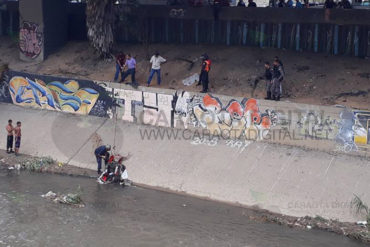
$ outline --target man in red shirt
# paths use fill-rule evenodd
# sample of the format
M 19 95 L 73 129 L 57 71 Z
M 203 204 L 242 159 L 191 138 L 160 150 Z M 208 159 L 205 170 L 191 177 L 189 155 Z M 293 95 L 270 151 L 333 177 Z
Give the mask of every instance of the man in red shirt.
M 12 153 L 13 151 L 13 139 L 14 141 L 13 133 L 14 129 L 12 124 L 12 120 L 10 120 L 12 119 L 8 120 L 8 125 L 6 126 L 7 136 L 7 145 L 6 149 L 7 153 Z
M 126 62 L 126 58 L 125 54 L 122 53 L 122 52 L 120 53 L 116 56 L 116 70 L 114 78 L 114 81 L 117 82 L 119 75 L 120 72 L 121 74 L 121 78 L 122 80 L 124 71 L 123 69 Z

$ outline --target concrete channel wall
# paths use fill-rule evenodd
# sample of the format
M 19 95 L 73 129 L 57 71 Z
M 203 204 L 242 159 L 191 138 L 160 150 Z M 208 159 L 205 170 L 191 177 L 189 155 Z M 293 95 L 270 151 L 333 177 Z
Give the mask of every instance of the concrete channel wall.
M 368 180 L 370 163 L 366 150 L 367 144 L 359 144 L 366 138 L 353 136 L 349 143 L 340 144 L 352 150 L 341 149 L 334 152 L 337 142 L 336 137 L 347 127 L 355 129 L 354 123 L 364 123 L 357 111 L 340 108 L 237 98 L 225 96 L 196 94 L 151 88 L 135 88 L 112 83 L 88 81 L 29 74 L 11 71 L 8 83 L 1 86 L 9 89 L 9 94 L 0 94 L 0 121 L 5 125 L 8 119 L 23 122 L 22 152 L 33 155 L 50 156 L 61 162 L 90 169 L 97 169 L 93 150 L 102 143 L 116 146 L 116 152 L 126 156 L 129 152 L 133 156 L 126 162 L 130 178 L 136 183 L 225 202 L 259 207 L 280 213 L 298 216 L 310 215 L 349 221 L 362 219 L 351 211 L 350 202 L 356 193 L 366 202 L 370 201 Z M 309 134 L 312 129 L 316 131 L 315 135 L 328 135 L 323 139 L 291 140 L 287 138 L 266 139 L 266 135 L 253 135 L 255 130 L 264 130 L 271 134 L 275 130 L 287 130 L 298 139 L 300 133 Z M 202 136 L 208 131 L 219 131 L 236 129 L 227 133 L 238 133 L 253 139 L 210 138 Z M 0 145 L 5 146 L 5 132 L 1 131 Z M 335 127 L 342 119 L 346 123 L 344 127 Z

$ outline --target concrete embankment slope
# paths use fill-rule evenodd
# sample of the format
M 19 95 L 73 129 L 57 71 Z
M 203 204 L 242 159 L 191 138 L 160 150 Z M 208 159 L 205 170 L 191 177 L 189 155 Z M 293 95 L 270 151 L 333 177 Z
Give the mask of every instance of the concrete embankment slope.
M 75 115 L 50 111 L 35 110 L 7 104 L 0 104 L 0 122 L 5 125 L 9 118 L 23 123 L 22 152 L 33 155 L 49 155 L 62 162 L 69 162 L 70 164 L 96 170 L 96 165 L 93 150 L 100 142 L 113 144 L 115 142 L 121 154 L 132 153 L 132 158 L 126 162 L 131 179 L 135 182 L 222 201 L 250 206 L 256 205 L 272 211 L 295 216 L 315 215 L 347 221 L 361 219 L 350 211 L 350 202 L 355 194 L 360 195 L 365 202 L 370 202 L 369 190 L 370 161 L 364 158 L 338 154 L 334 156 L 324 152 L 305 150 L 300 148 L 262 142 L 247 142 L 240 145 L 233 142 L 221 140 L 204 144 L 189 140 L 190 132 L 180 133 L 177 139 L 171 138 L 148 139 L 143 137 L 144 131 L 176 131 L 172 129 L 140 125 L 119 121 L 115 124 L 114 120 L 96 117 Z M 0 131 L 0 146 L 5 147 L 5 129 Z

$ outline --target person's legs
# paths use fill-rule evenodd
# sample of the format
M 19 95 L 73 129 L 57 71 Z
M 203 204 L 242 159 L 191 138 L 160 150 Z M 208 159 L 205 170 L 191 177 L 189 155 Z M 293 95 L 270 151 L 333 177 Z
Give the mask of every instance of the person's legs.
M 271 81 L 266 81 L 266 88 L 267 96 L 268 97 L 264 98 L 268 100 L 271 99 L 271 88 L 272 86 Z
M 136 73 L 135 69 L 132 69 L 131 72 L 131 77 L 132 83 L 135 83 L 136 82 L 135 77 L 135 71 Z
M 118 79 L 120 71 L 120 65 L 119 67 L 118 63 L 116 63 L 116 70 L 114 78 L 114 81 L 115 83 Z
M 155 71 L 154 69 L 151 69 L 150 73 L 147 83 L 148 87 L 149 86 L 151 82 L 154 75 Z
M 126 78 L 129 74 L 127 70 L 126 72 L 122 72 L 121 77 L 121 81 L 119 82 L 124 82 Z
M 203 73 L 202 84 L 203 88 L 202 92 L 205 93 L 208 91 L 208 82 L 209 84 L 208 73 L 206 72 Z
M 7 136 L 6 152 L 9 153 L 9 149 L 11 148 L 10 141 L 10 136 Z
M 11 136 L 7 136 L 7 151 L 9 152 L 13 152 L 13 138 L 15 137 Z
M 158 69 L 157 71 L 156 69 L 157 77 L 157 84 L 160 85 L 161 81 L 160 69 Z
M 100 175 L 101 172 L 102 158 L 98 156 L 96 156 L 97 161 L 98 165 L 97 171 Z
M 280 100 L 280 82 L 277 78 L 275 81 L 274 93 L 275 95 L 275 100 L 278 101 Z
M 21 142 L 21 137 L 16 137 L 15 146 L 15 155 L 18 155 Z

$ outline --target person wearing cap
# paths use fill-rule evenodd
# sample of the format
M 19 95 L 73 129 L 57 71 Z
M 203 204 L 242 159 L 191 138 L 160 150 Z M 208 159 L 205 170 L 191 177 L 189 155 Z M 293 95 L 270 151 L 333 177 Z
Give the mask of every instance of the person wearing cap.
M 211 68 L 211 61 L 208 56 L 207 54 L 203 54 L 202 57 L 202 63 L 201 72 L 199 77 L 199 81 L 197 85 L 203 84 L 202 85 L 203 89 L 202 89 L 201 93 L 206 93 L 208 90 L 209 76 L 209 72 Z
M 98 165 L 97 171 L 99 175 L 100 173 L 101 175 L 101 170 L 102 160 L 104 157 L 105 164 L 106 164 L 109 158 L 109 151 L 111 150 L 111 146 L 109 145 L 103 145 L 97 148 L 96 147 L 94 154 L 95 154 Z
M 161 81 L 160 71 L 161 65 L 161 64 L 166 62 L 166 59 L 165 59 L 159 55 L 159 52 L 156 52 L 155 55 L 152 56 L 150 60 L 151 65 L 152 63 L 150 74 L 147 82 L 148 88 L 150 84 L 153 77 L 156 72 L 157 75 L 157 84 L 160 85 Z

